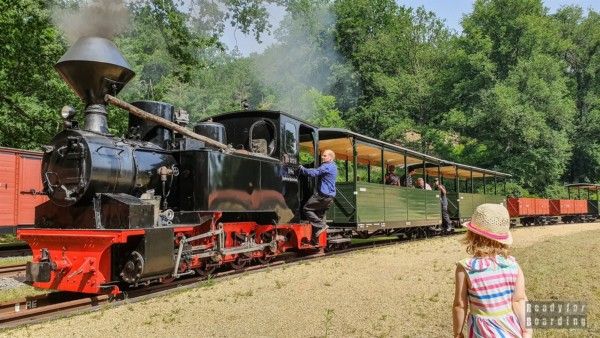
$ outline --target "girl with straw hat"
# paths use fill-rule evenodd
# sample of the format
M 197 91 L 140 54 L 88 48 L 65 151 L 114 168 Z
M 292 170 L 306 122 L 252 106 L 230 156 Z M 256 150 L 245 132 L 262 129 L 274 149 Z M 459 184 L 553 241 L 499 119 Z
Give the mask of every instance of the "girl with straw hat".
M 464 224 L 468 230 L 465 238 L 466 250 L 472 256 L 457 263 L 455 274 L 455 294 L 453 312 L 453 328 L 455 337 L 463 337 L 463 328 L 466 320 L 468 333 L 468 337 L 531 337 L 533 331 L 525 327 L 525 304 L 527 300 L 523 271 L 513 257 L 508 255 L 508 250 L 513 241 L 510 231 L 510 219 L 507 209 L 499 204 L 484 204 L 477 207 L 470 221 Z M 467 303 L 469 310 L 467 315 Z

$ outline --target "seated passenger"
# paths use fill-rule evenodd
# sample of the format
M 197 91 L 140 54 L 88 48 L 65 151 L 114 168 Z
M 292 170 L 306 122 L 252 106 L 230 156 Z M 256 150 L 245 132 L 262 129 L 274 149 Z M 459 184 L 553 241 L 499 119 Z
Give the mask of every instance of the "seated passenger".
M 408 187 L 413 187 L 412 176 L 415 172 L 415 169 L 413 168 L 409 168 L 408 171 L 408 175 L 404 175 L 400 178 L 400 182 L 401 186 Z
M 427 183 L 425 182 L 423 178 L 418 178 L 416 182 L 416 186 L 418 189 L 431 190 L 432 190 L 431 186 Z
M 387 168 L 387 172 L 385 176 L 385 184 L 387 185 L 391 185 L 400 186 L 400 179 L 395 173 L 395 166 L 390 164 Z

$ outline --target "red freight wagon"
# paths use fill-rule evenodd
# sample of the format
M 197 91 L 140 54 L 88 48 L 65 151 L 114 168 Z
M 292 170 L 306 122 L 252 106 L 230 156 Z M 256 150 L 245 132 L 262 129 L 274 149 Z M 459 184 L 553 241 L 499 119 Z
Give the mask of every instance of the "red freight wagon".
M 545 199 L 531 198 L 508 198 L 508 208 L 510 217 L 535 216 L 542 216 L 550 214 L 550 207 L 549 200 Z
M 525 215 L 530 215 L 533 210 L 533 199 L 529 198 L 508 198 L 507 204 L 510 217 L 517 217 Z
M 574 200 L 574 210 L 575 214 L 587 214 L 588 212 L 588 201 L 586 200 Z
M 536 215 L 549 215 L 550 213 L 550 200 L 546 199 L 535 198 L 534 201 Z
M 40 152 L 0 147 L 0 233 L 13 232 L 18 225 L 30 225 L 34 223 L 34 215 L 36 206 L 47 201 L 47 197 L 42 195 L 37 195 L 31 192 L 38 192 L 43 190 L 40 174 L 41 170 L 41 161 L 43 154 Z
M 568 215 L 583 214 L 587 214 L 588 210 L 587 209 L 587 200 L 567 200 L 562 199 L 562 200 L 550 200 L 551 206 L 551 215 Z

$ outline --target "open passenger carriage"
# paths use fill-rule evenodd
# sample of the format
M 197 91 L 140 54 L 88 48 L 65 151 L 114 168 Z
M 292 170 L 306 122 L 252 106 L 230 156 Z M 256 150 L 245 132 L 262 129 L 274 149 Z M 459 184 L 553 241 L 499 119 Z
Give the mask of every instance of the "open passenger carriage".
M 587 200 L 587 214 L 581 218 L 584 221 L 591 222 L 597 219 L 600 215 L 600 184 L 584 183 L 565 184 L 565 186 L 567 189 L 569 199 Z M 581 210 L 584 210 L 583 205 Z
M 366 236 L 376 233 L 400 234 L 407 233 L 406 229 L 425 228 L 441 224 L 441 209 L 439 192 L 435 190 L 418 189 L 413 186 L 399 186 L 383 184 L 387 166 L 394 165 L 402 185 L 406 185 L 406 178 L 413 169 L 412 184 L 421 176 L 432 188 L 434 179 L 438 177 L 448 190 L 449 210 L 451 219 L 457 223 L 470 217 L 474 209 L 479 205 L 485 203 L 505 203 L 505 189 L 499 189 L 498 184 L 511 175 L 493 171 L 459 164 L 447 161 L 343 129 L 326 129 L 319 129 L 319 151 L 330 149 L 335 152 L 339 170 L 337 186 L 337 193 L 334 204 L 327 213 L 327 220 L 332 228 L 346 228 Z M 303 151 L 311 153 L 311 144 L 306 142 L 301 144 Z

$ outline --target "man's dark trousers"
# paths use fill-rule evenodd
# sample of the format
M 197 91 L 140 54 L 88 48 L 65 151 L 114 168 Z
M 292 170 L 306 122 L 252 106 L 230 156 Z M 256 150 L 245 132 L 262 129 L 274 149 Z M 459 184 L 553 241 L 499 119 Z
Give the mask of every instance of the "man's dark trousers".
M 309 199 L 304 206 L 303 210 L 306 217 L 312 225 L 313 231 L 313 238 L 317 232 L 325 227 L 324 216 L 326 212 L 333 202 L 333 197 L 321 195 L 322 194 L 313 194 Z
M 444 194 L 440 199 L 441 205 L 442 225 L 442 230 L 449 231 L 453 230 L 453 228 L 451 220 L 449 216 L 448 207 L 448 202 L 447 198 Z

